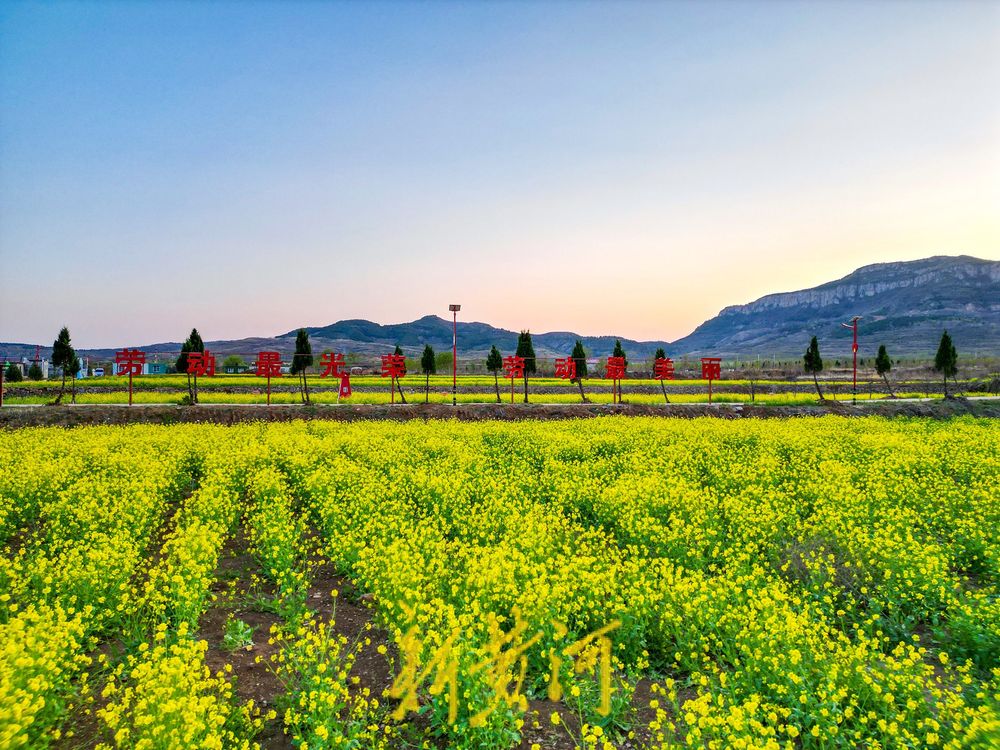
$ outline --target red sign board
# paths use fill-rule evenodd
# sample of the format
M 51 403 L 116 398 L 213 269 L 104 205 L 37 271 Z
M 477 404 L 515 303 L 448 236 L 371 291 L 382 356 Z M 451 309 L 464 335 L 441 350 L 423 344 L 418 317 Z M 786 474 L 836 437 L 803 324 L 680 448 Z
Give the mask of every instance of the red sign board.
M 626 366 L 624 357 L 616 357 L 612 356 L 607 359 L 605 375 L 605 379 L 619 380 L 625 377 Z
M 702 370 L 702 379 L 707 379 L 709 382 L 709 391 L 708 393 L 710 405 L 712 402 L 712 381 L 721 378 L 721 358 L 707 357 L 701 358 Z
M 337 400 L 342 399 L 350 398 L 352 393 L 349 374 L 345 372 L 340 375 L 340 387 Z
M 612 388 L 613 402 L 621 403 L 621 380 L 625 377 L 626 371 L 625 357 L 608 356 L 605 374 L 605 379 L 610 379 L 614 382 Z
M 275 351 L 262 351 L 258 353 L 256 365 L 256 375 L 259 377 L 265 377 L 269 378 L 282 376 L 281 367 L 282 366 L 280 353 Z
M 394 379 L 402 377 L 406 375 L 405 362 L 405 355 L 390 354 L 381 356 L 382 365 L 381 372 L 381 377 L 389 377 Z
M 503 358 L 504 377 L 514 379 L 524 377 L 524 358 L 520 356 L 514 355 Z
M 117 352 L 115 359 L 118 375 L 128 375 L 129 379 L 129 407 L 133 402 L 133 385 L 132 380 L 134 375 L 141 375 L 143 366 L 145 363 L 145 353 L 139 350 L 126 348 Z
M 662 380 L 667 379 L 674 379 L 674 364 L 670 358 L 657 358 L 654 362 L 653 375 L 654 373 L 654 379 Z
M 709 381 L 721 378 L 721 358 L 707 357 L 701 359 L 702 373 L 701 378 Z
M 192 352 L 188 353 L 188 373 L 197 376 L 205 376 L 210 377 L 215 375 L 216 365 L 216 358 L 209 350 L 202 352 Z
M 568 357 L 566 359 L 555 359 L 555 376 L 562 379 L 573 380 L 576 378 L 576 360 L 572 358 Z
M 321 378 L 328 377 L 342 378 L 344 374 L 344 358 L 343 354 L 330 352 L 326 352 L 321 355 L 320 362 L 323 365 L 324 369 L 320 376 Z
M 145 353 L 136 349 L 123 349 L 116 353 L 115 361 L 117 366 L 117 375 L 142 375 L 142 368 L 145 363 Z

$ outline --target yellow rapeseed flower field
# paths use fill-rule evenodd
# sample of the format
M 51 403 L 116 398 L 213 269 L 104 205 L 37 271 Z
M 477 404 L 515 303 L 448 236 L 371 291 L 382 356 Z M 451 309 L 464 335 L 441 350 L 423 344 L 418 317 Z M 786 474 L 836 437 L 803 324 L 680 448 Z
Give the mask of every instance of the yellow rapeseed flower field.
M 554 422 L 279 423 L 25 429 L 0 433 L 0 747 L 252 748 L 283 732 L 300 748 L 456 747 L 677 748 L 1000 748 L 1000 424 L 989 420 L 848 419 L 739 420 L 608 417 Z M 202 632 L 214 610 L 227 605 L 237 619 L 245 611 L 265 612 L 271 625 L 253 634 L 257 666 L 273 676 L 273 709 L 241 693 L 240 663 Z M 361 631 L 338 626 L 337 600 L 308 594 L 318 570 L 335 571 L 374 617 Z M 221 561 L 242 555 L 254 563 L 253 601 L 225 599 L 237 584 Z M 394 678 L 383 690 L 371 685 L 371 654 L 387 662 Z M 551 711 L 543 722 L 530 717 L 539 707 Z

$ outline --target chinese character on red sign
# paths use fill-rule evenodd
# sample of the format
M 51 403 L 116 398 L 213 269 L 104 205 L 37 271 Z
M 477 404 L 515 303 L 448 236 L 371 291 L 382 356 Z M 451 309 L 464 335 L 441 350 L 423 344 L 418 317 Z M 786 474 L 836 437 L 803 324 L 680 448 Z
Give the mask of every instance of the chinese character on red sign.
M 381 356 L 382 364 L 381 377 L 399 378 L 405 376 L 406 372 L 405 367 L 405 355 L 390 354 Z
M 281 357 L 279 352 L 271 351 L 262 351 L 258 353 L 256 365 L 256 375 L 259 377 L 281 377 Z
M 616 357 L 612 356 L 607 358 L 607 365 L 605 375 L 605 379 L 619 380 L 625 377 L 625 361 L 624 357 Z
M 514 355 L 503 358 L 503 366 L 505 378 L 520 378 L 524 376 L 524 358 L 520 356 Z
M 555 359 L 555 377 L 563 379 L 574 380 L 576 377 L 576 360 L 572 358 Z
M 335 377 L 339 378 L 343 376 L 344 358 L 343 354 L 328 352 L 321 354 L 321 363 L 325 368 L 319 377 Z
M 188 355 L 188 373 L 196 376 L 200 375 L 210 377 L 215 375 L 216 363 L 216 358 L 209 350 L 202 352 L 190 352 Z
M 674 379 L 674 364 L 670 358 L 657 358 L 654 362 L 654 379 L 664 380 L 665 379 Z
M 706 357 L 701 359 L 702 371 L 701 378 L 708 380 L 721 379 L 721 358 Z
M 143 366 L 145 363 L 145 353 L 136 349 L 124 349 L 116 353 L 115 361 L 117 365 L 117 371 L 118 375 L 141 375 Z

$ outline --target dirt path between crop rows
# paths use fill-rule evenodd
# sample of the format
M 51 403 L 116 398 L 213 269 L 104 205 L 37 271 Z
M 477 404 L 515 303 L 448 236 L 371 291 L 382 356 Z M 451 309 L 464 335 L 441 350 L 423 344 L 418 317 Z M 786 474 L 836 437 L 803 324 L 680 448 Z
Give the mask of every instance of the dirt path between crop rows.
M 948 418 L 954 416 L 1000 417 L 1000 399 L 993 398 L 914 401 L 907 400 L 867 402 L 859 400 L 857 407 L 844 402 L 789 406 L 760 406 L 749 404 L 557 404 L 461 404 L 455 407 L 441 404 L 375 405 L 209 405 L 187 406 L 161 405 L 74 405 L 27 407 L 4 407 L 0 412 L 0 429 L 46 426 L 200 423 L 230 424 L 262 421 L 321 420 L 344 421 L 373 420 L 402 421 L 426 419 L 456 419 L 462 421 L 498 420 L 502 421 L 555 420 L 615 415 L 680 417 L 757 418 L 809 417 L 826 415 Z

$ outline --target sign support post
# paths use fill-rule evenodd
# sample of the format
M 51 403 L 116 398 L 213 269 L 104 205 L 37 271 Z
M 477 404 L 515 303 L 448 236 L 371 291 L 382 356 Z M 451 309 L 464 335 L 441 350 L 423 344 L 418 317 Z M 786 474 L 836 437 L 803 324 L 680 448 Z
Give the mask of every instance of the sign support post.
M 461 310 L 461 305 L 457 304 L 451 304 L 448 309 L 453 312 L 453 406 L 457 406 L 457 312 Z

